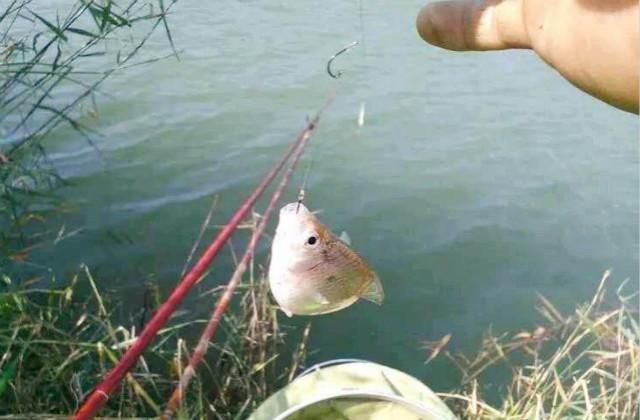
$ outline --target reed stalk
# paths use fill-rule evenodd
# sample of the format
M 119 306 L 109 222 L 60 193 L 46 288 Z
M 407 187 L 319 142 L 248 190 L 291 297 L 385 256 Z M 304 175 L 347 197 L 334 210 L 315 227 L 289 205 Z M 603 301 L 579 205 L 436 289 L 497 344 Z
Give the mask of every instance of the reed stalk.
M 564 315 L 541 295 L 539 310 L 546 322 L 530 331 L 499 335 L 487 334 L 473 357 L 443 352 L 464 373 L 460 390 L 439 394 L 456 408 L 461 418 L 483 419 L 563 419 L 570 418 L 593 419 L 636 419 L 640 409 L 640 329 L 638 322 L 637 291 L 631 295 L 622 295 L 624 288 L 619 288 L 615 296 L 605 300 L 609 275 L 608 270 L 603 276 L 597 291 L 591 301 L 578 306 L 572 315 Z M 483 390 L 488 389 L 483 378 L 485 373 L 499 368 L 508 369 L 512 379 L 499 404 L 492 404 L 482 398 Z

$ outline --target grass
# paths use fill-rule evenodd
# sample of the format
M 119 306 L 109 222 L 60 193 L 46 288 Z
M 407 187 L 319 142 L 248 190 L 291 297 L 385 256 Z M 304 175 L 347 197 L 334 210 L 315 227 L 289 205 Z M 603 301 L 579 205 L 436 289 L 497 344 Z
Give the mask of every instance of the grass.
M 47 8 L 47 2 L 36 2 L 32 0 L 9 0 L 0 7 L 0 256 L 20 259 L 33 243 L 43 240 L 42 223 L 51 211 L 60 211 L 60 203 L 50 191 L 63 182 L 49 161 L 46 153 L 48 140 L 53 131 L 66 126 L 93 146 L 95 134 L 86 123 L 99 116 L 98 98 L 102 96 L 111 97 L 115 93 L 102 88 L 109 77 L 130 67 L 155 61 L 164 57 L 138 57 L 143 53 L 145 45 L 157 28 L 163 29 L 175 56 L 177 57 L 167 19 L 168 14 L 176 0 L 129 0 L 121 2 L 110 0 L 72 0 L 66 8 Z
M 110 297 L 101 293 L 88 268 L 84 267 L 67 285 L 43 289 L 29 288 L 3 292 L 0 298 L 0 414 L 34 417 L 49 417 L 53 415 L 67 415 L 75 411 L 80 401 L 114 363 L 136 336 L 139 314 L 132 317 L 130 325 L 118 325 L 113 322 L 114 314 L 119 308 Z M 295 371 L 297 363 L 284 361 L 285 369 L 275 361 L 285 357 L 284 334 L 277 322 L 274 307 L 270 304 L 265 283 L 250 277 L 238 293 L 239 305 L 224 321 L 225 338 L 211 345 L 213 349 L 193 379 L 179 415 L 183 418 L 243 418 L 265 398 L 288 380 L 290 371 Z M 173 319 L 127 377 L 120 391 L 115 394 L 100 415 L 118 417 L 158 416 L 185 367 L 192 344 L 183 337 L 186 329 L 204 325 L 205 319 L 187 320 Z M 212 305 L 221 289 L 217 287 L 200 298 Z M 301 360 L 303 355 L 294 354 L 292 361 Z M 80 293 L 81 289 L 88 289 L 91 293 Z M 5 289 L 12 286 L 5 281 Z
M 43 279 L 15 283 L 6 275 L 2 275 L 0 306 L 0 415 L 23 416 L 30 418 L 48 418 L 68 415 L 76 411 L 80 403 L 133 342 L 153 312 L 164 299 L 154 283 L 145 284 L 141 307 L 129 315 L 129 321 L 123 325 L 116 322 L 118 312 L 131 312 L 129 308 L 121 308 L 117 303 L 117 297 L 102 293 L 88 267 L 84 266 L 71 280 L 60 285 L 53 279 L 46 288 L 38 287 Z M 243 419 L 265 399 L 293 378 L 304 358 L 310 324 L 301 334 L 295 352 L 285 345 L 285 332 L 278 323 L 277 308 L 272 305 L 264 276 L 251 260 L 248 272 L 236 293 L 234 310 L 226 314 L 215 342 L 209 342 L 209 352 L 188 387 L 177 418 Z M 112 396 L 100 415 L 110 417 L 158 417 L 188 364 L 189 357 L 196 340 L 188 338 L 203 328 L 208 319 L 182 319 L 179 314 L 170 319 L 130 373 L 126 376 L 121 389 Z M 185 264 L 185 271 L 191 262 L 210 223 L 217 201 L 216 196 Z M 199 305 L 213 308 L 224 288 L 218 286 L 199 295 Z M 254 216 L 241 226 L 241 230 L 255 231 L 258 218 Z
M 459 390 L 439 394 L 460 418 L 479 419 L 637 419 L 640 400 L 640 330 L 632 296 L 623 296 L 619 290 L 614 305 L 605 305 L 606 275 L 590 303 L 578 306 L 573 314 L 564 316 L 545 298 L 540 297 L 540 310 L 546 322 L 532 330 L 497 336 L 488 333 L 476 353 L 471 356 L 446 351 L 446 338 L 430 346 L 436 357 L 448 357 L 464 374 Z M 113 315 L 119 308 L 110 297 L 101 293 L 88 268 L 84 267 L 67 285 L 41 289 L 25 284 L 16 289 L 6 277 L 0 302 L 0 414 L 45 417 L 71 414 L 94 384 L 113 364 L 136 336 L 143 312 L 149 313 L 160 299 L 156 288 L 147 286 L 146 304 L 124 325 L 114 324 Z M 264 277 L 255 275 L 253 269 L 237 292 L 235 309 L 224 318 L 224 332 L 211 346 L 209 353 L 187 391 L 177 418 L 206 418 L 227 419 L 244 418 L 266 398 L 293 378 L 304 359 L 309 327 L 297 337 L 297 351 L 291 352 L 285 344 L 286 333 L 279 324 Z M 185 367 L 195 340 L 185 340 L 189 328 L 200 330 L 206 321 L 174 318 L 155 341 L 102 412 L 102 416 L 125 417 L 156 416 L 160 414 Z M 483 399 L 482 393 L 493 384 L 484 382 L 483 375 L 492 369 L 506 367 L 511 373 L 511 383 L 497 405 Z M 222 289 L 218 287 L 202 294 L 200 298 L 211 306 Z
M 463 373 L 462 388 L 456 392 L 441 394 L 462 418 L 485 419 L 627 419 L 638 418 L 640 406 L 640 330 L 638 323 L 637 292 L 630 296 L 622 296 L 622 289 L 618 289 L 612 306 L 605 304 L 606 285 L 609 275 L 608 271 L 603 277 L 597 292 L 590 302 L 577 307 L 574 313 L 568 316 L 563 315 L 544 297 L 540 296 L 540 311 L 546 322 L 532 330 L 498 336 L 487 334 L 478 351 L 471 358 L 437 350 L 453 361 Z M 493 405 L 482 399 L 482 390 L 488 386 L 482 383 L 482 375 L 490 369 L 508 368 L 512 379 L 500 405 Z

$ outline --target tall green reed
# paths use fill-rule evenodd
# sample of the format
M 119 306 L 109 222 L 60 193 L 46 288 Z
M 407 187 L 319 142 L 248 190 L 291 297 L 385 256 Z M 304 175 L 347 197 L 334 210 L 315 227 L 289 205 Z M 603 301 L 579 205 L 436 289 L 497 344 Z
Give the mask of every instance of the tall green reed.
M 172 49 L 171 55 L 178 56 L 167 20 L 168 13 L 177 0 L 130 0 L 123 2 L 108 0 L 74 0 L 63 6 L 53 6 L 47 1 L 25 0 L 11 0 L 0 12 L 0 256 L 21 258 L 17 250 L 26 248 L 36 237 L 28 227 L 43 221 L 49 211 L 54 211 L 59 203 L 51 191 L 63 182 L 47 158 L 47 142 L 52 132 L 65 126 L 82 137 L 92 146 L 95 134 L 85 121 L 87 116 L 96 116 L 98 96 L 111 94 L 100 89 L 108 78 L 130 67 L 155 61 L 165 57 L 138 58 L 152 35 L 159 27 L 164 32 Z

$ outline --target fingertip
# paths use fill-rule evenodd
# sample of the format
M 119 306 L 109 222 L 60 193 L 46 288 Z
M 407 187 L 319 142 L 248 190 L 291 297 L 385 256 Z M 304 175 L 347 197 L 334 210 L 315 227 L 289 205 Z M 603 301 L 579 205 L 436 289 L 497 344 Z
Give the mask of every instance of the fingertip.
M 428 43 L 444 49 L 457 51 L 476 50 L 480 51 L 510 48 L 529 48 L 528 36 L 523 25 L 522 14 L 522 5 L 520 0 L 507 1 L 485 0 L 478 1 L 470 0 L 444 0 L 427 4 L 420 11 L 416 19 L 416 25 L 419 35 Z
M 416 21 L 416 28 L 418 33 L 423 40 L 428 43 L 433 45 L 437 45 L 437 41 L 433 27 L 433 24 L 431 20 L 431 15 L 433 7 L 433 3 L 430 3 L 422 7 L 417 16 Z
M 425 42 L 438 47 L 453 50 L 466 50 L 462 24 L 462 16 L 464 3 L 455 1 L 439 1 L 437 2 L 429 3 L 422 8 L 418 14 L 416 20 L 416 25 L 418 33 Z

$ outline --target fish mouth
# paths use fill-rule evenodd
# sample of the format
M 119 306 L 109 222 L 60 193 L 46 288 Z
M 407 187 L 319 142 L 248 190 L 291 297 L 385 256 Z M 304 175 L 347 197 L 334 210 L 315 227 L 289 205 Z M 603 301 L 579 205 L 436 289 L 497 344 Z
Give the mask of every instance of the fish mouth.
M 286 215 L 297 214 L 309 214 L 310 212 L 309 211 L 303 203 L 297 202 L 292 202 L 294 203 L 285 204 L 280 211 L 280 215 L 281 217 Z
M 286 238 L 297 246 L 298 240 L 303 240 L 299 238 L 310 230 L 316 230 L 315 218 L 311 212 L 302 203 L 294 202 L 288 204 L 281 208 L 280 212 L 279 221 L 276 230 L 280 237 L 281 238 Z

